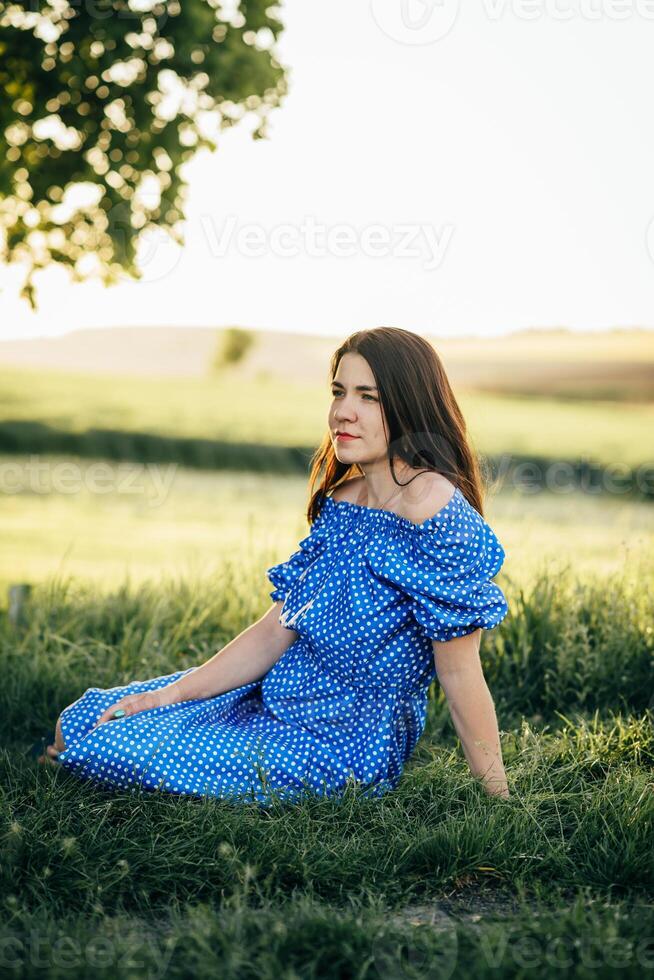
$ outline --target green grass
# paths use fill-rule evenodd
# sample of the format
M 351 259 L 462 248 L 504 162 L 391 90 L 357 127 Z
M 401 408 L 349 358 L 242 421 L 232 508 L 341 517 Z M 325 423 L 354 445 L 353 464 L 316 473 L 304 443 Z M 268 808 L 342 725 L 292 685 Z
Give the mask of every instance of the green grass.
M 4 547 L 0 581 L 34 585 L 20 625 L 7 621 L 5 589 L 0 592 L 0 968 L 7 976 L 335 977 L 602 977 L 647 975 L 654 964 L 654 783 L 654 609 L 651 505 L 607 496 L 501 493 L 487 500 L 486 515 L 508 553 L 497 579 L 509 600 L 510 616 L 482 638 L 482 665 L 496 705 L 511 798 L 489 798 L 470 774 L 438 684 L 430 692 L 427 728 L 395 792 L 380 800 L 365 799 L 353 786 L 341 801 L 318 799 L 268 808 L 154 792 L 116 793 L 79 781 L 68 771 L 39 768 L 25 750 L 83 690 L 158 676 L 202 662 L 258 617 L 270 603 L 265 568 L 287 556 L 306 532 L 304 478 L 159 468 L 159 473 L 107 464 L 109 493 L 91 489 L 89 461 L 69 460 L 84 481 L 71 491 L 61 459 L 42 457 L 44 487 L 4 495 L 0 526 Z
M 32 963 L 39 962 L 48 977 L 88 976 L 211 977 L 274 980 L 281 978 L 356 978 L 469 977 L 482 978 L 538 976 L 603 977 L 641 977 L 651 971 L 654 908 L 650 902 L 597 897 L 590 891 L 571 896 L 554 885 L 528 901 L 514 900 L 509 922 L 504 906 L 496 901 L 486 914 L 471 912 L 450 897 L 431 907 L 423 918 L 394 916 L 373 900 L 352 901 L 342 910 L 303 895 L 283 903 L 264 903 L 254 909 L 242 898 L 218 909 L 205 901 L 174 910 L 156 923 L 126 915 L 63 916 L 56 921 L 37 916 L 21 916 L 17 924 L 8 915 L 0 929 L 0 944 L 9 951 L 8 961 L 25 967 L 25 975 L 36 975 Z
M 235 444 L 254 443 L 275 447 L 317 445 L 326 429 L 330 396 L 326 376 L 321 383 L 303 384 L 290 380 L 283 384 L 273 378 L 256 380 L 228 375 L 220 379 L 107 376 L 3 368 L 0 372 L 0 419 L 49 424 L 55 431 L 81 433 L 93 429 L 217 440 Z M 619 463 L 633 467 L 652 462 L 651 433 L 654 428 L 654 405 L 596 401 L 574 402 L 556 398 L 483 394 L 457 387 L 456 391 L 477 451 L 485 455 L 511 454 L 572 460 L 583 458 L 607 465 Z
M 102 596 L 93 584 L 68 579 L 38 584 L 26 608 L 23 626 L 14 627 L 2 617 L 4 683 L 0 696 L 0 738 L 29 739 L 34 725 L 43 726 L 60 703 L 67 704 L 84 685 L 114 686 L 138 675 L 157 676 L 201 662 L 265 611 L 268 604 L 266 577 L 254 568 L 234 577 L 229 558 L 214 575 L 205 579 L 121 587 Z M 496 578 L 508 597 L 511 612 L 500 627 L 484 635 L 485 672 L 501 714 L 519 723 L 524 717 L 551 721 L 569 709 L 591 712 L 619 709 L 642 713 L 654 694 L 650 682 L 654 653 L 654 595 L 637 580 L 587 582 L 568 576 L 562 579 L 542 574 L 528 587 L 514 585 L 500 574 Z M 641 568 L 651 578 L 652 558 Z M 441 730 L 445 720 L 440 714 L 435 722 Z
M 507 485 L 487 501 L 486 516 L 508 553 L 497 581 L 509 599 L 510 616 L 482 637 L 483 669 L 497 709 L 511 798 L 489 798 L 471 776 L 438 683 L 431 688 L 426 730 L 395 792 L 380 800 L 365 799 L 354 786 L 339 800 L 317 799 L 269 808 L 144 792 L 110 792 L 30 761 L 25 750 L 87 686 L 107 687 L 172 672 L 202 662 L 264 612 L 270 600 L 265 568 L 288 556 L 305 534 L 306 479 L 269 473 L 200 471 L 166 463 L 151 466 L 38 454 L 42 483 L 29 482 L 28 455 L 2 456 L 0 619 L 0 971 L 10 976 L 333 978 L 420 977 L 638 977 L 654 972 L 654 685 L 654 507 L 616 493 L 521 493 Z M 485 455 L 597 460 L 636 467 L 651 460 L 652 404 L 634 403 L 649 392 L 650 337 L 595 338 L 591 364 L 586 341 L 568 339 L 558 371 L 558 337 L 521 338 L 486 347 L 450 343 L 446 361 L 467 368 L 476 355 L 478 384 L 489 374 L 496 395 L 455 385 L 476 449 Z M 283 352 L 280 371 L 293 360 L 295 377 L 226 374 L 220 379 L 109 377 L 2 369 L 0 376 L 0 419 L 51 425 L 54 435 L 99 429 L 232 443 L 269 447 L 314 446 L 325 431 L 328 385 Z M 7 586 L 20 581 L 34 586 L 19 625 L 7 621 Z M 624 401 L 613 404 L 587 398 L 595 391 Z M 6 481 L 10 472 L 27 483 L 13 491 Z M 89 435 L 89 454 L 103 439 Z M 144 452 L 155 443 L 135 439 Z
M 235 472 L 198 471 L 170 464 L 157 465 L 148 470 L 137 464 L 102 463 L 100 473 L 92 467 L 101 462 L 39 456 L 43 469 L 40 485 L 32 482 L 23 457 L 1 457 L 4 465 L 14 467 L 14 486 L 23 490 L 5 494 L 0 512 L 0 537 L 3 542 L 0 588 L 19 581 L 38 582 L 48 576 L 71 575 L 96 583 L 98 588 L 116 587 L 128 576 L 133 583 L 170 578 L 204 577 L 213 574 L 224 556 L 232 556 L 234 569 L 252 568 L 261 589 L 265 589 L 262 570 L 289 555 L 309 529 L 304 515 L 307 493 L 306 478 Z M 526 583 L 543 570 L 562 577 L 568 569 L 585 576 L 639 576 L 639 562 L 654 545 L 654 509 L 651 504 L 607 495 L 506 492 L 487 497 L 486 514 L 508 553 L 503 572 L 516 582 Z
M 199 664 L 264 610 L 268 601 L 259 563 L 233 578 L 228 554 L 210 578 L 140 584 L 100 592 L 94 583 L 62 578 L 37 585 L 22 626 L 13 626 L 0 614 L 0 841 L 1 954 L 18 956 L 16 969 L 33 976 L 36 938 L 45 975 L 119 975 L 275 977 L 524 976 L 529 963 L 538 976 L 560 976 L 563 955 L 570 957 L 566 976 L 611 976 L 621 954 L 625 976 L 640 976 L 652 964 L 654 853 L 654 718 L 652 690 L 654 595 L 637 580 L 624 577 L 608 581 L 537 575 L 528 588 L 504 581 L 511 615 L 482 639 L 482 664 L 496 704 L 511 798 L 489 798 L 470 775 L 438 684 L 431 689 L 427 728 L 395 792 L 379 800 L 364 799 L 354 786 L 339 801 L 319 799 L 269 807 L 154 792 L 110 792 L 78 780 L 66 771 L 39 768 L 23 754 L 30 741 L 88 686 L 110 686 Z M 651 578 L 652 565 L 643 558 L 642 571 Z

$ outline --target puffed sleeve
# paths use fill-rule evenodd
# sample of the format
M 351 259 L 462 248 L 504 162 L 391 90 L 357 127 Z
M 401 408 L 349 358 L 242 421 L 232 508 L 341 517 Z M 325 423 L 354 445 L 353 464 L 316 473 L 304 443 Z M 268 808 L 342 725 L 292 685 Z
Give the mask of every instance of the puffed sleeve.
M 505 552 L 493 530 L 474 508 L 460 508 L 452 520 L 412 528 L 395 540 L 385 555 L 383 572 L 385 577 L 406 593 L 410 602 L 412 615 L 423 633 L 432 640 L 443 641 L 470 634 L 478 628 L 490 629 L 498 625 L 508 613 L 508 604 L 500 587 L 492 581 L 504 562 Z
M 309 534 L 300 541 L 298 549 L 286 560 L 267 569 L 266 574 L 274 586 L 270 594 L 272 601 L 284 601 L 289 590 L 305 569 L 309 566 L 320 551 L 327 531 L 327 508 L 324 504 L 311 526 Z

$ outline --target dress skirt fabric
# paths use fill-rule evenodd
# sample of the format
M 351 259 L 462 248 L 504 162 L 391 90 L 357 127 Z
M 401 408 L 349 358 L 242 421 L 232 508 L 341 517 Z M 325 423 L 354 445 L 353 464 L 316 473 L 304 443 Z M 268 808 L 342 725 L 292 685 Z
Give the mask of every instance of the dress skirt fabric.
M 503 564 L 505 552 L 492 529 L 458 489 L 438 513 L 419 525 L 388 511 L 323 497 L 322 510 L 290 559 L 266 570 L 273 587 L 271 598 L 282 603 L 279 622 L 299 635 L 264 678 L 216 696 L 158 707 L 93 727 L 105 709 L 126 695 L 164 687 L 198 667 L 106 689 L 89 688 L 61 713 L 65 751 L 58 756 L 62 766 L 80 777 L 114 788 L 159 790 L 176 794 L 265 802 L 275 799 L 297 800 L 305 795 L 335 796 L 353 782 L 375 797 L 394 788 L 423 730 L 426 718 L 427 690 L 435 674 L 432 640 L 442 641 L 498 625 L 509 611 L 503 592 L 492 580 Z

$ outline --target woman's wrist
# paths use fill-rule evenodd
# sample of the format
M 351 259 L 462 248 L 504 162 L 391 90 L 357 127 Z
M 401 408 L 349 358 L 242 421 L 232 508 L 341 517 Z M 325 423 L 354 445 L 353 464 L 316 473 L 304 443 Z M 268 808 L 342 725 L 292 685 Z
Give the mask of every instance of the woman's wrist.
M 160 689 L 162 697 L 162 704 L 175 704 L 188 699 L 188 695 L 185 695 L 180 685 L 180 681 L 184 679 L 179 677 L 179 679 Z

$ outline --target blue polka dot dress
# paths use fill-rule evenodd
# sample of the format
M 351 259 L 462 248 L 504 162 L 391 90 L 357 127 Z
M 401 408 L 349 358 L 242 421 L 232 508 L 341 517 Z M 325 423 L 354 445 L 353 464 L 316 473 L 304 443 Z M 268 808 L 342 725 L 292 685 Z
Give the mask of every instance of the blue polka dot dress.
M 336 796 L 349 784 L 356 783 L 366 795 L 378 796 L 395 787 L 425 725 L 428 687 L 435 675 L 432 640 L 444 641 L 498 625 L 509 611 L 503 592 L 491 579 L 500 570 L 506 554 L 492 529 L 457 487 L 443 509 L 419 525 L 394 513 L 324 496 L 319 515 L 291 558 L 268 569 L 272 600 L 282 602 L 280 622 L 299 635 L 263 678 L 208 699 L 196 699 L 141 712 L 92 727 L 105 709 L 123 696 L 166 686 L 197 667 L 108 689 L 90 688 L 62 712 L 62 732 L 67 749 L 58 756 L 62 766 L 81 777 L 115 788 L 158 790 L 175 794 L 267 802 L 274 798 L 295 800 L 306 794 Z

